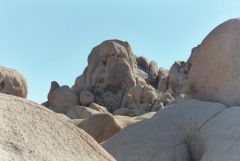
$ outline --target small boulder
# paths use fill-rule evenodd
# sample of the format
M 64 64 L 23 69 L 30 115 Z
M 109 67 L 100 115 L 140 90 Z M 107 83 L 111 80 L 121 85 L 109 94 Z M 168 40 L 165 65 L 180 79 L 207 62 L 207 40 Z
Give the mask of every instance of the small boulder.
M 158 111 L 163 108 L 164 108 L 164 106 L 163 102 L 159 100 L 155 100 L 155 101 L 152 107 L 151 111 L 154 112 Z
M 93 94 L 89 91 L 85 91 L 81 92 L 79 99 L 80 100 L 80 104 L 83 106 L 87 106 L 91 103 L 94 102 L 94 98 Z
M 22 75 L 17 71 L 13 69 L 8 68 L 0 66 L 0 93 L 3 93 L 17 96 L 25 98 L 27 97 L 28 89 L 27 82 L 23 75 Z
M 103 113 L 100 114 L 92 115 L 90 118 L 82 120 L 81 119 L 77 125 L 80 128 L 84 130 L 89 134 L 98 142 L 102 142 L 106 140 L 116 133 L 120 131 L 122 128 L 120 125 L 111 114 Z
M 89 105 L 89 109 L 90 108 L 97 111 L 101 113 L 108 113 L 107 108 L 103 106 L 99 105 L 96 103 L 92 103 Z
M 77 95 L 67 86 L 62 86 L 60 87 L 57 82 L 53 82 L 52 81 L 51 86 L 48 96 L 48 104 L 49 108 L 56 112 L 61 113 L 65 113 L 68 111 L 68 107 L 69 108 L 80 103 L 79 102 Z
M 148 60 L 144 57 L 140 56 L 141 57 L 137 57 L 137 59 L 136 59 L 138 67 L 145 72 L 148 73 L 149 69 L 149 64 Z

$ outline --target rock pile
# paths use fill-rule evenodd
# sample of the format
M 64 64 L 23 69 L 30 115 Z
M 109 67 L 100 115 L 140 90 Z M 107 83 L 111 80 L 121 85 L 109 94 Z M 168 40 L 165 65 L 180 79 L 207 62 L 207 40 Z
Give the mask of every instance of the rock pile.
M 60 87 L 57 82 L 52 82 L 51 88 L 48 97 L 48 101 L 45 105 L 56 112 L 58 112 L 66 114 L 70 108 L 76 105 L 85 106 L 89 107 L 92 103 L 106 107 L 107 111 L 116 115 L 137 116 L 149 112 L 158 110 L 172 102 L 175 98 L 171 95 L 177 96 L 180 92 L 181 88 L 186 81 L 190 67 L 184 62 L 175 63 L 169 72 L 162 68 L 158 69 L 158 64 L 154 61 L 149 62 L 145 57 L 136 57 L 133 53 L 128 43 L 118 40 L 107 40 L 94 48 L 91 52 L 88 58 L 88 65 L 82 74 L 76 80 L 72 88 L 65 86 Z

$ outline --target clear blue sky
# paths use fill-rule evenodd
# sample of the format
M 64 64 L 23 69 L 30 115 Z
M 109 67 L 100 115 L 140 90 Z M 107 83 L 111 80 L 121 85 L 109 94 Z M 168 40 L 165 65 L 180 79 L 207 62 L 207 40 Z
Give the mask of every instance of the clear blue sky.
M 217 25 L 230 18 L 235 18 L 240 16 L 240 0 L 135 0 L 46 0 L 0 0 L 0 65 L 14 68 L 21 72 L 28 79 L 29 92 L 28 99 L 41 103 L 46 100 L 51 81 L 56 80 L 62 85 L 64 84 L 72 86 L 76 77 L 81 74 L 87 63 L 87 57 L 93 47 L 105 40 L 110 39 L 121 39 L 129 42 L 135 54 L 145 56 L 150 60 L 155 59 L 161 67 L 169 68 L 175 60 L 186 60 L 189 56 L 193 47 L 199 44 L 206 35 Z

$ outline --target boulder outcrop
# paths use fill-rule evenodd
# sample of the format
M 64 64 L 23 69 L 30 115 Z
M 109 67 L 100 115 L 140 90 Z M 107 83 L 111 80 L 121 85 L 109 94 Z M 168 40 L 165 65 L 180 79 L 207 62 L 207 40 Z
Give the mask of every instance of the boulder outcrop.
M 128 43 L 117 40 L 110 40 L 102 43 L 93 49 L 88 58 L 88 65 L 84 72 L 81 76 L 77 78 L 74 87 L 73 85 L 73 89 L 79 96 L 83 90 L 87 90 L 91 91 L 95 97 L 96 103 L 104 104 L 111 112 L 119 108 L 122 100 L 123 95 L 126 93 L 129 88 L 136 85 L 137 69 L 137 65 L 136 60 L 134 56 Z
M 80 104 L 86 106 L 94 102 L 104 106 L 112 113 L 120 108 L 130 108 L 141 109 L 136 111 L 134 115 L 139 115 L 143 114 L 148 111 L 151 107 L 153 103 L 156 98 L 156 92 L 154 88 L 151 87 L 145 82 L 151 78 L 151 82 L 156 85 L 158 78 L 158 69 L 157 64 L 154 60 L 149 64 L 145 58 L 141 57 L 136 58 L 131 50 L 130 45 L 126 42 L 118 40 L 107 40 L 102 43 L 93 49 L 88 58 L 88 65 L 82 75 L 77 78 L 75 84 L 72 89 L 76 94 L 80 96 Z

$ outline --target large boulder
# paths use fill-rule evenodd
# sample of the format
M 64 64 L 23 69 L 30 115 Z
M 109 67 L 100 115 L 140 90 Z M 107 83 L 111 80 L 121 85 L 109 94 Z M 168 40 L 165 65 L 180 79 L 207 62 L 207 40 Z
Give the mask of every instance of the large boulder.
M 90 136 L 87 133 L 73 125 L 61 117 L 57 115 L 43 106 L 34 103 L 17 97 L 0 94 L 0 132 L 0 160 L 9 161 L 24 161 L 28 160 L 49 161 L 60 160 L 71 161 L 75 160 L 90 161 L 114 161 L 114 159 Z
M 151 119 L 139 122 L 124 129 L 102 144 L 104 148 L 119 161 L 137 161 L 141 160 L 148 161 L 194 161 L 192 160 L 201 161 L 237 161 L 240 157 L 239 131 L 240 127 L 240 107 L 231 107 L 229 108 L 224 105 L 219 103 L 203 102 L 196 100 L 190 100 L 171 105 L 161 110 Z
M 94 101 L 99 104 L 104 105 L 111 113 L 121 107 L 120 106 L 123 98 L 129 89 L 137 85 L 146 85 L 145 79 L 148 77 L 148 73 L 146 73 L 142 70 L 138 69 L 136 59 L 128 43 L 117 40 L 109 40 L 105 41 L 93 49 L 88 58 L 88 65 L 82 75 L 77 78 L 75 84 L 72 88 L 76 94 L 80 95 L 84 91 L 90 91 L 94 97 Z M 157 67 L 156 70 L 153 62 L 152 65 L 151 72 L 155 79 L 157 76 Z M 143 62 L 142 67 L 147 68 L 147 62 Z
M 240 105 L 240 69 L 240 19 L 232 19 L 225 22 L 214 29 L 203 41 L 198 47 L 194 48 L 192 52 L 192 56 L 190 57 L 192 66 L 190 71 L 189 80 L 190 81 L 189 86 L 191 90 L 191 95 L 196 98 L 204 100 L 214 101 L 218 101 L 224 103 L 228 105 Z
M 54 111 L 60 113 L 66 113 L 70 107 L 72 107 L 79 104 L 79 100 L 76 94 L 67 86 L 60 86 L 57 82 L 53 81 L 51 84 L 51 87 L 48 95 L 48 99 L 47 106 Z
M 0 93 L 3 93 L 17 96 L 25 98 L 27 97 L 28 88 L 27 86 L 27 82 L 25 78 L 17 71 L 13 69 L 8 68 L 0 66 Z
M 109 40 L 105 41 L 93 49 L 88 58 L 88 65 L 83 74 L 77 78 L 75 84 L 72 89 L 78 94 L 80 95 L 82 91 L 87 90 L 92 92 L 95 97 L 95 102 L 101 104 L 105 105 L 111 112 L 119 108 L 122 100 L 123 95 L 126 93 L 129 88 L 136 85 L 137 71 L 137 65 L 136 60 L 134 56 L 128 43 L 117 40 Z

